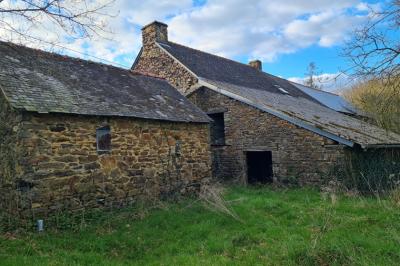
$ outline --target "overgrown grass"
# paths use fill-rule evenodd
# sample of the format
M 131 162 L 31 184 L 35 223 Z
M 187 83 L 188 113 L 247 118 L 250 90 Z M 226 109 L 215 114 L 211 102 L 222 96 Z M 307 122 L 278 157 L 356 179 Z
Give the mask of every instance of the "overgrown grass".
M 73 226 L 60 230 L 48 230 L 42 234 L 34 233 L 3 234 L 0 238 L 0 265 L 119 265 L 123 264 L 136 265 L 398 265 L 400 258 L 400 209 L 389 201 L 370 198 L 351 198 L 340 196 L 334 200 L 330 197 L 322 197 L 318 191 L 309 189 L 298 189 L 244 188 L 236 187 L 227 189 L 225 198 L 234 212 L 240 219 L 205 208 L 201 202 L 186 201 L 179 203 L 167 203 L 147 212 L 142 208 L 134 208 L 105 213 L 95 213 L 85 217 L 85 224 L 78 222 Z

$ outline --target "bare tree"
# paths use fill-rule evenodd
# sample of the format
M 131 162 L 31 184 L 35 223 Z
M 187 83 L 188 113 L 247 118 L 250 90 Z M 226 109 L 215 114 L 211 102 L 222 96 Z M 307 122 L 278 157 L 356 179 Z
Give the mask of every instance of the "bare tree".
M 352 67 L 349 72 L 358 79 L 363 80 L 379 80 L 386 83 L 385 89 L 389 89 L 398 94 L 400 86 L 400 78 L 399 80 L 400 71 L 400 0 L 393 0 L 380 11 L 370 9 L 369 21 L 361 28 L 356 30 L 352 39 L 347 44 L 343 54 L 352 62 Z
M 304 82 L 304 86 L 305 85 L 312 88 L 320 90 L 322 89 L 322 85 L 319 83 L 321 83 L 318 77 L 319 73 L 315 63 L 314 62 L 310 62 L 307 68 L 306 78 Z
M 381 10 L 370 10 L 369 19 L 361 28 L 356 30 L 352 39 L 348 42 L 344 51 L 344 56 L 348 58 L 353 66 L 347 72 L 360 83 L 353 87 L 349 99 L 355 104 L 375 118 L 380 125 L 388 129 L 400 132 L 397 123 L 399 123 L 400 75 L 400 0 L 391 0 L 390 4 L 385 5 Z
M 74 39 L 85 38 L 95 36 L 99 36 L 103 33 L 107 33 L 104 18 L 111 15 L 106 13 L 107 9 L 115 0 L 100 0 L 96 1 L 88 0 L 0 0 L 0 39 L 8 41 L 21 42 L 32 41 L 33 38 L 37 41 L 47 41 L 45 34 L 56 34 L 61 40 L 60 34 Z

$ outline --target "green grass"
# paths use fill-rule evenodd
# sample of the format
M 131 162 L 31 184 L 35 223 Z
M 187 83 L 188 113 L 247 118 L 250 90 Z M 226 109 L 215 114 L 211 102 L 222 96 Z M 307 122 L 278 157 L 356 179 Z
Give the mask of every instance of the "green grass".
M 86 226 L 73 225 L 69 219 L 64 225 L 64 229 L 52 230 L 48 229 L 44 234 L 33 233 L 3 234 L 0 238 L 0 265 L 207 265 L 398 265 L 400 258 L 400 210 L 389 202 L 368 198 L 355 198 L 339 197 L 334 205 L 331 200 L 325 200 L 316 190 L 302 189 L 240 188 L 236 187 L 227 189 L 225 197 L 236 214 L 240 217 L 241 221 L 205 207 L 201 203 L 188 200 L 181 203 L 165 203 L 163 207 L 144 212 L 142 208 L 133 208 L 110 212 L 93 214 L 86 220 Z

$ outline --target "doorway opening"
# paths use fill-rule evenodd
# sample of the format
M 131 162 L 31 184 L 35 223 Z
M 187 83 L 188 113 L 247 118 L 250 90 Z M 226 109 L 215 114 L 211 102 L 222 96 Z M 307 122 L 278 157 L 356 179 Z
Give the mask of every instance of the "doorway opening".
M 268 183 L 272 183 L 273 181 L 272 155 L 271 151 L 246 151 L 247 167 L 247 171 L 248 183 L 251 184 L 261 183 L 263 184 Z

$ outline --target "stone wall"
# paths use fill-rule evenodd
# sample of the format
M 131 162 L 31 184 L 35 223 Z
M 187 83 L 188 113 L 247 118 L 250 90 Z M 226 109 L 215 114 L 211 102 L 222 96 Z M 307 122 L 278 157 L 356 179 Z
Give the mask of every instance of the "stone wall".
M 24 164 L 24 156 L 26 151 L 23 145 L 21 145 L 21 139 L 24 137 L 20 130 L 20 125 L 23 118 L 23 114 L 15 111 L 10 107 L 2 92 L 0 90 L 0 211 L 11 212 L 19 208 L 26 200 L 20 192 L 18 186 L 20 183 L 20 176 L 24 174 L 25 167 Z
M 17 211 L 21 216 L 35 219 L 47 216 L 57 212 L 93 208 L 125 205 L 140 199 L 152 199 L 170 195 L 175 192 L 183 193 L 191 188 L 195 189 L 201 180 L 210 177 L 209 125 L 205 124 L 174 123 L 150 120 L 119 118 L 108 118 L 81 116 L 28 113 L 20 123 L 21 144 L 26 148 L 24 172 L 19 177 L 19 187 L 15 187 L 26 199 Z M 98 155 L 96 148 L 96 129 L 106 125 L 110 126 L 112 138 L 112 152 Z
M 322 177 L 344 156 L 344 147 L 326 138 L 301 128 L 274 116 L 206 88 L 201 88 L 189 96 L 190 100 L 204 111 L 208 113 L 220 110 L 225 110 L 225 146 L 212 146 L 213 162 L 213 174 L 221 179 L 236 180 L 245 183 L 247 179 L 245 150 L 264 150 L 272 152 L 274 179 L 285 182 L 289 179 L 295 179 L 301 184 L 315 184 L 320 182 Z
M 5 99 L 1 91 L 0 92 L 0 149 L 0 183 L 3 187 L 7 182 L 8 184 L 10 177 L 14 176 L 15 170 L 15 165 L 11 162 L 14 161 L 13 154 L 15 153 L 16 145 L 16 133 L 13 129 L 17 124 L 17 115 L 11 109 Z M 1 198 L 3 193 L 0 193 Z M 1 205 L 1 199 L 0 202 Z
M 155 32 L 160 30 L 159 25 L 155 24 L 156 25 L 150 25 L 144 28 L 142 32 L 143 36 L 143 45 L 141 53 L 137 59 L 136 64 L 134 65 L 132 70 L 137 73 L 163 78 L 169 81 L 170 84 L 178 89 L 183 95 L 189 90 L 191 86 L 197 83 L 197 78 L 194 76 L 185 68 L 179 63 L 172 58 L 163 50 L 157 45 L 156 41 L 163 41 L 157 39 L 158 34 Z M 160 35 L 163 35 L 165 39 L 166 33 Z
M 253 149 L 272 151 L 274 176 L 278 179 L 296 178 L 301 183 L 315 184 L 321 181 L 321 177 L 344 155 L 344 147 L 326 138 L 296 126 L 276 117 L 207 89 L 200 89 L 188 98 L 205 112 L 212 112 L 216 110 L 227 109 L 225 115 L 226 145 L 220 146 L 212 146 L 213 177 L 246 182 L 247 178 L 245 158 L 245 151 Z M 163 50 L 157 46 L 156 41 L 167 41 L 167 35 L 166 28 L 155 23 L 143 28 L 143 45 L 142 52 L 139 56 L 133 70 L 140 73 L 165 78 L 182 93 L 186 95 L 191 86 L 197 82 L 196 78 L 180 64 L 173 59 Z M 163 34 L 156 33 L 161 30 Z

